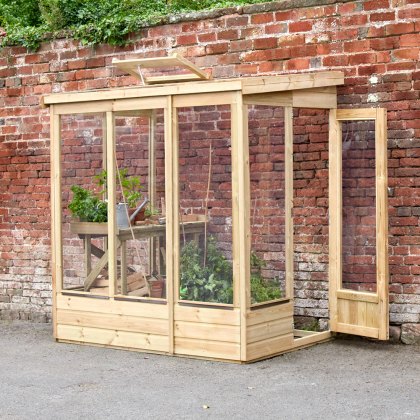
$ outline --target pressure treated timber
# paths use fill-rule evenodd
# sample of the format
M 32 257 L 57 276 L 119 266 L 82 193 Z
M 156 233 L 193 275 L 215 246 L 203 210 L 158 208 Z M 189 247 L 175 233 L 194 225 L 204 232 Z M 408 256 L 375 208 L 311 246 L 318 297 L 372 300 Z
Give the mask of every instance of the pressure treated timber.
M 213 358 L 236 361 L 240 360 L 240 345 L 232 342 L 228 342 L 205 340 L 194 339 L 175 337 L 175 353 L 178 354 L 188 355 L 207 358 Z
M 293 318 L 293 316 L 286 317 L 271 321 L 253 325 L 247 327 L 247 344 L 265 340 L 271 338 L 284 335 L 289 334 L 293 331 Z
M 344 76 L 343 72 L 330 71 L 332 72 L 324 72 L 278 76 L 264 77 L 246 78 L 242 79 L 242 91 L 244 95 L 257 93 L 272 92 L 306 89 L 319 87 L 334 86 L 344 84 Z
M 241 91 L 245 95 L 257 93 L 286 91 L 296 89 L 305 89 L 310 88 L 340 85 L 344 83 L 344 72 L 319 72 L 315 73 L 286 75 L 267 77 L 259 77 L 236 79 L 227 79 L 193 82 L 182 84 L 174 84 L 158 85 L 139 87 L 132 87 L 117 89 L 111 89 L 82 92 L 64 93 L 53 94 L 44 96 L 43 104 L 46 106 L 53 104 L 58 104 L 80 102 L 92 102 L 110 100 L 172 95 L 179 95 L 212 92 L 235 91 Z
M 293 217 L 292 213 L 293 209 L 293 179 L 294 175 L 293 170 L 293 108 L 289 106 L 284 108 L 284 155 L 285 175 L 284 173 L 285 185 L 284 196 L 285 202 L 284 206 L 285 222 L 285 267 L 286 271 L 285 275 L 286 279 L 285 290 L 285 297 L 291 299 L 293 298 L 294 263 L 294 251 L 293 238 L 294 234 Z
M 251 361 L 255 359 L 265 358 L 270 356 L 293 348 L 293 333 L 282 335 L 282 336 L 271 338 L 253 343 L 247 345 L 247 361 Z
M 341 126 L 337 119 L 337 110 L 331 109 L 329 115 L 329 211 L 329 299 L 330 327 L 332 331 L 336 331 L 337 325 L 337 292 L 341 286 L 341 277 L 342 257 L 341 253 L 342 245 L 342 229 L 341 218 L 342 200 L 341 183 L 342 161 L 342 143 Z
M 67 296 L 59 294 L 57 297 L 57 310 L 61 309 L 74 311 L 75 312 L 82 312 L 86 311 L 101 314 L 112 314 L 137 317 L 160 319 L 168 320 L 168 312 L 167 305 L 154 303 L 124 300 L 125 301 L 119 300 L 99 299 L 88 296 L 90 295 L 80 296 Z
M 377 293 L 379 298 L 378 317 L 381 320 L 379 326 L 379 339 L 384 340 L 389 339 L 389 304 L 388 293 L 389 285 L 388 242 L 388 182 L 387 159 L 387 118 L 386 109 L 382 108 L 376 108 L 375 132 L 376 154 L 375 158 L 376 162 L 376 226 L 377 230 L 376 243 L 377 251 L 376 255 L 377 259 L 376 271 L 377 279 Z
M 244 95 L 244 103 L 251 105 L 281 106 L 288 107 L 299 107 L 310 108 L 329 109 L 337 107 L 337 103 L 336 86 L 328 86 L 328 87 L 305 89 L 280 92 L 256 93 L 254 94 Z
M 204 323 L 209 323 L 240 326 L 240 313 L 239 309 L 232 309 L 234 310 L 227 309 L 205 308 L 179 304 L 180 305 L 175 305 L 174 314 L 175 321 L 186 321 Z
M 338 290 L 336 293 L 337 298 L 342 299 L 352 300 L 356 300 L 357 301 L 362 300 L 366 302 L 371 302 L 378 303 L 379 299 L 378 295 L 373 293 L 362 292 L 342 289 L 343 290 Z
M 172 54 L 174 55 L 164 57 L 127 59 L 125 60 L 113 59 L 112 64 L 121 70 L 126 72 L 141 80 L 146 84 L 155 83 L 164 83 L 170 81 L 184 82 L 199 79 L 203 80 L 211 78 L 211 74 L 203 71 L 188 60 L 177 54 Z M 190 71 L 190 73 L 178 75 L 148 76 L 147 77 L 141 74 L 141 69 L 148 68 L 165 68 L 167 67 L 180 67 L 184 70 Z
M 286 317 L 293 316 L 293 304 L 291 301 L 286 303 L 279 304 L 272 306 L 252 310 L 247 313 L 247 325 L 250 326 L 263 323 L 272 321 Z
M 209 323 L 201 323 L 185 321 L 175 321 L 175 337 L 186 338 L 227 342 L 240 343 L 240 329 L 234 325 L 229 325 Z
M 331 332 L 301 332 L 293 330 L 293 107 L 330 108 L 330 197 L 330 310 L 332 330 L 383 339 L 388 333 L 387 316 L 388 302 L 386 168 L 386 115 L 384 109 L 352 110 L 336 110 L 336 86 L 344 82 L 343 72 L 324 72 L 219 80 L 207 80 L 182 83 L 185 77 L 201 77 L 202 70 L 192 67 L 193 75 L 146 76 L 146 81 L 155 85 L 98 91 L 49 95 L 44 98 L 45 105 L 51 105 L 53 232 L 54 323 L 57 340 L 203 358 L 244 362 L 259 360 L 330 339 Z M 233 305 L 179 301 L 179 239 L 181 229 L 199 237 L 207 223 L 203 220 L 184 220 L 179 216 L 178 123 L 177 112 L 180 107 L 227 105 L 231 107 L 231 149 L 225 153 L 231 156 L 232 203 Z M 163 120 L 164 149 L 153 152 L 154 130 L 149 130 L 148 189 L 152 202 L 156 187 L 156 160 L 164 158 L 166 225 L 143 225 L 133 227 L 134 236 L 152 239 L 165 238 L 167 300 L 121 295 L 116 283 L 117 247 L 125 248 L 125 241 L 133 238 L 130 229 L 119 229 L 115 223 L 115 180 L 116 170 L 115 117 L 147 117 L 152 125 L 156 110 L 163 110 L 163 114 L 158 114 L 159 122 Z M 84 240 L 88 253 L 108 261 L 111 281 L 93 283 L 95 295 L 79 290 L 61 291 L 62 274 L 62 209 L 60 151 L 60 116 L 66 114 L 101 113 L 104 121 L 105 145 L 103 152 L 104 168 L 108 171 L 110 222 L 102 225 L 70 223 L 71 232 Z M 285 246 L 286 294 L 281 300 L 251 305 L 250 292 L 250 188 L 248 122 L 248 104 L 254 104 L 285 107 Z M 377 249 L 377 294 L 341 289 L 341 122 L 347 119 L 360 120 L 368 119 L 375 120 L 376 135 Z M 171 57 L 132 62 L 131 73 L 136 72 L 136 65 L 174 65 Z M 109 243 L 101 250 L 89 240 L 102 237 Z M 120 257 L 124 267 L 132 256 Z M 89 268 L 90 258 L 85 254 L 85 266 Z M 173 83 L 162 84 L 171 79 Z
M 166 223 L 165 239 L 167 244 L 166 249 L 166 269 L 167 279 L 171 280 L 166 282 L 166 289 L 168 304 L 169 342 L 169 352 L 174 355 L 174 306 L 176 298 L 174 286 L 175 270 L 177 254 L 174 234 L 176 219 L 178 213 L 175 209 L 179 209 L 175 204 L 175 192 L 174 185 L 178 183 L 174 175 L 176 164 L 174 166 L 174 160 L 176 156 L 177 145 L 173 142 L 174 134 L 174 127 L 173 120 L 174 116 L 173 101 L 173 97 L 167 95 L 166 100 L 166 106 L 164 112 L 164 142 L 165 164 L 165 199 L 166 207 L 165 211 Z
M 381 108 L 367 108 L 362 109 L 330 110 L 330 117 L 330 218 L 330 255 L 329 273 L 330 281 L 329 299 L 330 305 L 330 327 L 332 331 L 365 336 L 385 340 L 389 338 L 388 301 L 388 257 L 387 172 L 386 110 Z M 375 162 L 376 206 L 376 279 L 377 289 L 375 293 L 348 290 L 342 288 L 342 161 L 342 140 L 341 135 L 342 121 L 363 121 L 366 120 L 375 120 Z
M 76 311 L 59 309 L 57 312 L 57 324 L 106 329 L 133 332 L 138 332 L 148 334 L 169 336 L 167 319 L 152 318 L 148 317 L 140 317 L 123 314 L 101 313 L 85 311 Z
M 303 337 L 295 338 L 294 340 L 294 348 L 296 349 L 304 347 L 314 344 L 327 341 L 331 339 L 332 335 L 331 331 L 325 331 L 323 332 L 312 332 L 309 334 L 301 336 Z M 295 337 L 296 337 L 296 332 L 294 332 Z
M 168 343 L 168 336 L 147 334 L 107 329 L 57 324 L 57 339 L 62 340 L 86 343 L 99 344 L 110 346 L 134 348 L 147 351 L 147 350 L 163 352 L 168 352 L 169 348 Z
M 240 311 L 236 309 L 232 310 L 213 308 L 199 308 L 191 306 L 176 305 L 174 313 L 174 342 L 176 354 L 189 354 L 201 357 L 221 358 L 231 360 L 240 360 Z

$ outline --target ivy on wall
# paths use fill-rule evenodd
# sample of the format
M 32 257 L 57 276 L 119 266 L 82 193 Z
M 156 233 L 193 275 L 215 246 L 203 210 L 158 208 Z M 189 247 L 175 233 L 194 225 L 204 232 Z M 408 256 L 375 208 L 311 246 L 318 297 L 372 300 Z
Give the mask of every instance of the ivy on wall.
M 124 45 L 127 41 L 127 35 L 147 25 L 159 24 L 167 16 L 186 12 L 207 10 L 247 4 L 261 3 L 261 0 L 100 0 L 0 0 L 0 25 L 4 31 L 0 45 L 21 45 L 33 50 L 38 48 L 41 41 L 65 35 L 78 39 L 85 45 L 93 45 L 103 43 L 114 45 Z

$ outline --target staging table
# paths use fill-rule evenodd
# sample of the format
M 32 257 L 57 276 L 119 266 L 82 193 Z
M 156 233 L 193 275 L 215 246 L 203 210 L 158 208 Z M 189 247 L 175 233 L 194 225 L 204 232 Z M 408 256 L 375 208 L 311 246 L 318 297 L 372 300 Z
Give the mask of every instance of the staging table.
M 101 249 L 92 243 L 92 239 L 97 238 L 107 238 L 108 234 L 108 227 L 107 223 L 82 222 L 72 222 L 70 225 L 70 232 L 79 236 L 84 242 L 84 258 L 86 270 L 86 278 L 84 282 L 84 290 L 88 291 L 95 281 L 101 271 L 108 264 L 108 251 L 105 246 Z M 119 228 L 117 231 L 117 246 L 121 248 L 121 289 L 122 294 L 126 294 L 127 279 L 126 241 L 134 239 L 157 238 L 163 245 L 164 250 L 165 246 L 166 224 L 151 223 L 129 228 Z M 205 224 L 204 220 L 185 221 L 180 225 L 180 230 L 183 235 L 191 234 L 197 242 L 199 235 L 203 233 Z M 96 256 L 99 260 L 93 268 L 90 260 L 92 255 Z M 164 257 L 164 253 L 162 253 L 163 262 L 159 252 L 159 269 L 161 269 L 161 263 L 165 264 Z M 159 250 L 162 248 L 159 243 Z

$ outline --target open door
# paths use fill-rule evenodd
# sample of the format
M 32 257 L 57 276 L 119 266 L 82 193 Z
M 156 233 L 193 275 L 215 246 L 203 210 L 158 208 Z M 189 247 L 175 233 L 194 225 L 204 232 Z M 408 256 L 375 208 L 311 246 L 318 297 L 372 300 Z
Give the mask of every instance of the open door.
M 386 110 L 381 108 L 331 110 L 330 115 L 329 190 L 330 222 L 329 227 L 330 249 L 329 281 L 330 331 L 352 334 L 384 340 L 389 338 L 388 305 L 388 239 L 387 167 Z

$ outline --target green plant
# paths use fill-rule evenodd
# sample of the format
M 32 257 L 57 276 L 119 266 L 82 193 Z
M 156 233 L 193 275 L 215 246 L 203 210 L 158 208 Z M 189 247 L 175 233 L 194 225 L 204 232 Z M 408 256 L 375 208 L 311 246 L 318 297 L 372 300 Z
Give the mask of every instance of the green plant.
M 251 270 L 251 303 L 258 303 L 265 302 L 281 298 L 282 294 L 279 287 L 279 283 L 276 279 L 270 280 L 264 279 L 262 273 L 262 269 L 266 267 L 266 262 L 258 256 L 255 252 L 251 252 L 250 262 Z
M 233 298 L 232 277 L 232 264 L 217 247 L 215 237 L 209 236 L 207 244 L 207 255 L 206 264 L 203 266 L 203 251 L 195 241 L 191 241 L 185 244 L 181 250 L 180 263 L 180 293 L 181 299 L 186 300 L 209 302 L 228 303 L 232 303 Z M 266 266 L 266 262 L 252 252 L 250 261 L 251 269 L 251 303 L 258 303 L 265 302 L 281 298 L 282 294 L 279 287 L 279 283 L 276 279 L 270 280 L 264 279 L 262 275 L 262 269 Z
M 129 34 L 138 31 L 142 27 L 169 22 L 171 15 L 193 11 L 207 10 L 262 2 L 258 0 L 100 0 L 0 0 L 0 27 L 5 28 L 6 34 L 0 41 L 0 46 L 9 45 L 23 45 L 31 49 L 37 49 L 41 41 L 55 38 L 62 35 L 80 40 L 82 44 L 94 45 L 102 43 L 107 43 L 111 45 L 125 45 L 129 40 Z
M 207 244 L 207 257 L 205 267 L 202 263 L 203 259 L 203 251 L 194 240 L 185 244 L 181 250 L 180 263 L 180 297 L 184 300 L 224 303 L 230 304 L 233 300 L 232 275 L 232 265 L 217 247 L 216 242 L 214 237 L 209 237 Z
M 135 176 L 129 176 L 127 168 L 122 168 L 124 169 L 119 169 L 116 179 L 117 187 L 121 183 L 122 190 L 122 194 L 125 200 L 130 208 L 135 208 L 142 195 L 141 191 L 142 187 L 139 177 Z M 99 174 L 95 176 L 98 185 L 104 189 L 100 193 L 106 193 L 107 187 L 107 170 L 102 170 Z
M 159 215 L 159 210 L 155 208 L 149 203 L 146 207 L 145 210 L 145 217 L 150 217 Z
M 90 191 L 74 184 L 71 188 L 73 195 L 72 200 L 68 206 L 73 216 L 79 217 L 81 220 L 89 222 L 107 222 L 107 204 L 105 201 L 101 200 Z

